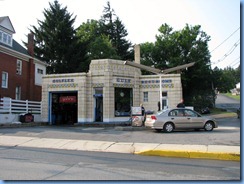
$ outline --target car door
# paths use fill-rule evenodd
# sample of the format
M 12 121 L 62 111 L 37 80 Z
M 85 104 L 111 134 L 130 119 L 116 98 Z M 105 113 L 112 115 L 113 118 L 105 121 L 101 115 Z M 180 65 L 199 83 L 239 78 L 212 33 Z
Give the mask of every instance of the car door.
M 171 121 L 175 124 L 175 128 L 178 129 L 184 128 L 188 126 L 189 122 L 188 118 L 184 116 L 184 109 L 178 108 L 180 109 L 175 109 L 169 112 L 169 116 L 170 120 Z
M 203 122 L 201 118 L 199 117 L 197 113 L 189 109 L 185 109 L 184 112 L 184 116 L 188 119 L 187 128 L 202 128 L 203 126 Z

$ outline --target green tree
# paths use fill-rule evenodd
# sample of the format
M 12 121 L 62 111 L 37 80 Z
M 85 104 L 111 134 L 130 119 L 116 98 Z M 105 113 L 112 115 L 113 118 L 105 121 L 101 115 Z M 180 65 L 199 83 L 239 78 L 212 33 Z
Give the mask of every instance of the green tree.
M 121 20 L 117 17 L 115 21 L 114 20 L 115 32 L 115 38 L 113 40 L 115 47 L 117 50 L 118 55 L 120 56 L 122 60 L 126 60 L 131 59 L 133 58 L 130 48 L 131 50 L 132 45 L 126 38 L 128 35 L 127 31 Z
M 181 75 L 183 88 L 183 97 L 185 100 L 186 105 L 191 105 L 198 109 L 205 106 L 212 106 L 214 103 L 215 95 L 213 85 L 211 81 L 213 77 L 210 65 L 210 53 L 208 49 L 208 42 L 210 38 L 206 33 L 202 31 L 200 25 L 192 26 L 186 25 L 182 30 L 174 31 L 172 27 L 167 24 L 163 24 L 159 29 L 159 33 L 156 37 L 156 41 L 154 44 L 150 43 L 142 44 L 142 61 L 149 66 L 154 66 L 155 68 L 164 69 L 170 68 L 188 63 L 195 62 L 194 66 L 187 69 L 181 71 Z
M 100 25 L 98 21 L 94 20 L 88 20 L 87 22 L 82 24 L 77 30 L 77 37 L 79 38 L 79 42 L 83 45 L 85 45 L 86 59 L 87 67 L 87 71 L 90 61 L 93 59 L 103 59 L 108 58 L 115 59 L 119 59 L 119 57 L 117 54 L 116 50 L 113 46 L 111 41 L 108 36 L 102 33 Z
M 44 9 L 44 20 L 42 21 L 38 20 L 39 27 L 33 26 L 31 31 L 35 37 L 35 50 L 36 56 L 43 60 L 47 62 L 48 66 L 47 69 L 47 73 L 68 73 L 77 72 L 82 70 L 82 61 L 85 54 L 84 52 L 84 46 L 78 43 L 78 39 L 75 35 L 76 31 L 73 26 L 75 19 L 75 17 L 67 11 L 67 7 L 62 8 L 60 4 L 55 0 L 53 4 L 49 2 L 50 8 L 48 9 Z
M 155 48 L 155 47 L 154 43 L 149 42 L 145 42 L 145 43 L 140 44 L 141 62 L 141 64 L 149 66 L 154 67 L 156 68 L 157 62 L 154 61 L 153 53 Z M 144 74 L 151 74 L 150 72 L 146 71 L 143 70 L 142 73 L 142 74 L 146 75 Z
M 101 33 L 108 36 L 111 41 L 113 46 L 116 50 L 117 51 L 117 55 L 123 60 L 132 59 L 131 57 L 133 57 L 131 51 L 132 44 L 126 38 L 128 35 L 128 33 L 124 25 L 117 15 L 116 15 L 114 10 L 111 8 L 110 3 L 108 0 L 107 4 L 108 5 L 104 7 L 103 14 L 101 17 L 100 21 L 99 19 Z
M 108 58 L 119 59 L 119 55 L 118 57 L 116 51 L 113 47 L 111 42 L 107 36 L 103 35 L 102 35 L 98 37 L 92 42 L 91 42 L 89 46 L 90 50 L 90 58 L 95 59 L 104 59 Z
M 239 81 L 240 83 L 240 78 L 238 78 L 236 77 L 238 70 L 237 68 L 236 70 L 230 67 L 224 68 L 225 69 L 220 69 L 216 67 L 215 66 L 214 71 L 213 69 L 214 73 L 215 79 L 214 78 L 216 88 L 222 93 L 226 93 L 231 91 L 230 90 L 235 88 L 235 86 Z
M 108 0 L 107 4 L 108 5 L 104 7 L 103 14 L 100 19 L 99 22 L 101 26 L 101 30 L 102 34 L 104 34 L 108 36 L 109 36 L 110 39 L 114 41 L 113 39 L 115 38 L 115 27 L 113 21 L 114 23 L 114 17 L 116 16 L 115 11 L 111 8 L 110 3 Z
M 239 65 L 235 70 L 235 79 L 236 83 L 239 83 L 241 80 L 241 66 Z

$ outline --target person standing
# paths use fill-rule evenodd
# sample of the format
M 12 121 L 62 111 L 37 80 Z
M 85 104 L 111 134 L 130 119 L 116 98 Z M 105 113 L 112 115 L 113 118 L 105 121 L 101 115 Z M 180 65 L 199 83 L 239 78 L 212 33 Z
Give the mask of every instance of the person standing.
M 141 109 L 142 121 L 142 126 L 144 126 L 144 123 L 146 119 L 145 107 L 144 109 L 143 104 L 140 104 Z
M 185 108 L 184 100 L 182 98 L 180 102 L 180 103 L 177 104 L 177 108 Z

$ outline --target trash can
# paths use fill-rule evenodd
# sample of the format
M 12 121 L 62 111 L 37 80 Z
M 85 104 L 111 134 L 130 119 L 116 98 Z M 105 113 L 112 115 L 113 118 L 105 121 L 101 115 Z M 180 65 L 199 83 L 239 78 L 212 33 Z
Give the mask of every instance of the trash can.
M 35 122 L 34 121 L 34 116 L 30 113 L 26 113 L 24 114 L 20 114 L 19 121 L 23 123 Z

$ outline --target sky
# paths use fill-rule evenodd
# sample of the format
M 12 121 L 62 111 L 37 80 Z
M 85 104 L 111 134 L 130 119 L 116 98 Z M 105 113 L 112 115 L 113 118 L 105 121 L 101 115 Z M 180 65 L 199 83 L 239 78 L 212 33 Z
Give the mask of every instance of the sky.
M 113 9 L 124 25 L 128 33 L 127 39 L 134 44 L 138 44 L 148 42 L 155 42 L 155 35 L 159 34 L 158 29 L 161 25 L 166 23 L 173 28 L 174 31 L 180 30 L 184 28 L 186 24 L 192 26 L 201 25 L 201 29 L 211 37 L 209 44 L 209 49 L 211 57 L 212 68 L 217 67 L 223 69 L 227 67 L 237 68 L 240 63 L 240 10 L 241 0 L 110 0 L 110 4 Z M 37 21 L 44 18 L 43 13 L 44 9 L 49 9 L 49 3 L 53 3 L 55 0 L 0 0 L 0 16 L 9 16 L 10 19 L 16 32 L 13 37 L 17 42 L 23 45 L 22 41 L 28 41 L 26 36 L 29 32 L 29 28 L 33 25 L 38 26 Z M 58 0 L 62 7 L 67 7 L 67 11 L 76 17 L 74 27 L 76 28 L 89 19 L 99 20 L 101 16 L 108 0 Z

